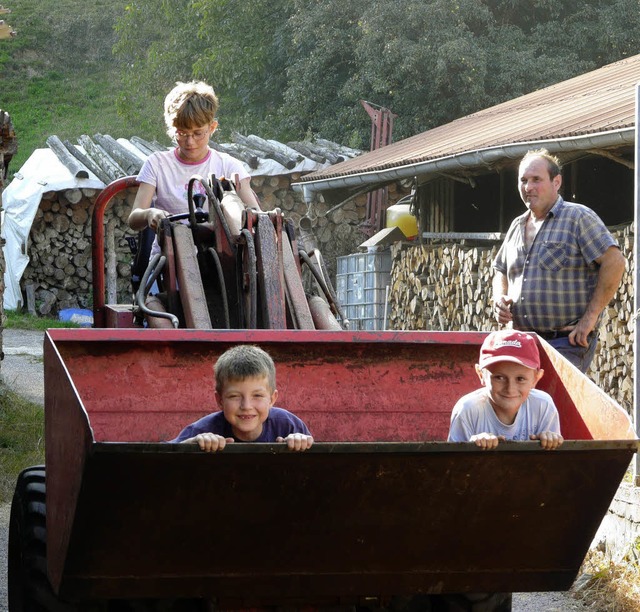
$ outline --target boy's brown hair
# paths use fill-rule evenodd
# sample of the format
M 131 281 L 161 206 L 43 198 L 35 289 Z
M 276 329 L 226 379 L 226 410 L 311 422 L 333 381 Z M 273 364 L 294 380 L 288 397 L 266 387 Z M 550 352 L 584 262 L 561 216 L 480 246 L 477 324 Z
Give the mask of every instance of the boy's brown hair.
M 275 365 L 270 355 L 258 346 L 252 345 L 237 345 L 224 352 L 218 359 L 214 367 L 216 391 L 221 394 L 225 384 L 230 381 L 239 381 L 255 377 L 266 377 L 272 393 L 276 388 L 276 376 Z

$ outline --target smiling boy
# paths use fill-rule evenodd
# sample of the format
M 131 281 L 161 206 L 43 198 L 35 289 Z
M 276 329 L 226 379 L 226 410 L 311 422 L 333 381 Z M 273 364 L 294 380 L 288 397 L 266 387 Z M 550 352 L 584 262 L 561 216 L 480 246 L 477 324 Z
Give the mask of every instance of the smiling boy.
M 171 443 L 197 443 L 204 452 L 222 451 L 228 442 L 285 442 L 290 450 L 301 451 L 310 448 L 314 441 L 305 423 L 295 415 L 281 408 L 273 407 L 278 395 L 276 387 L 275 365 L 269 354 L 259 347 L 251 345 L 238 345 L 224 352 L 217 361 L 214 368 L 216 386 L 215 391 L 216 402 L 220 410 L 204 417 L 186 427 Z
M 476 371 L 483 387 L 462 397 L 456 404 L 452 412 L 448 441 L 457 442 L 471 441 L 484 450 L 495 448 L 501 440 L 539 440 L 543 449 L 552 450 L 561 445 L 563 441 L 560 431 L 558 411 L 550 395 L 534 388 L 545 372 L 540 367 L 540 357 L 536 341 L 532 335 L 512 330 L 492 332 L 485 339 L 482 345 Z

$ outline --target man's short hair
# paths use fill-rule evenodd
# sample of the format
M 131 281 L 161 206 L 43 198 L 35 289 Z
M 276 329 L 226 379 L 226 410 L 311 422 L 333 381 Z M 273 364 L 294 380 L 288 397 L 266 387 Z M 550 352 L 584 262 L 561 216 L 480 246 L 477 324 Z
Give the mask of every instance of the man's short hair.
M 546 148 L 540 148 L 542 149 L 529 150 L 522 159 L 520 165 L 530 158 L 541 158 L 546 161 L 549 174 L 551 179 L 552 179 L 561 174 L 562 167 L 558 158 L 550 153 Z
M 276 390 L 276 376 L 275 365 L 270 355 L 258 346 L 252 345 L 237 345 L 224 352 L 218 359 L 214 367 L 216 390 L 220 394 L 225 384 L 230 381 L 239 381 L 255 377 L 266 377 L 271 391 Z

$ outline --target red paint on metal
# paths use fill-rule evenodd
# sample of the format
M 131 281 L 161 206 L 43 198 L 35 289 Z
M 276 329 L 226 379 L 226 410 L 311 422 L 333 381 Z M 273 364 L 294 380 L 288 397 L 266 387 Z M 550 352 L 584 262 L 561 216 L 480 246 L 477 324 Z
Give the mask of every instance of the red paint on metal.
M 135 327 L 133 315 L 133 309 L 132 305 L 105 304 L 104 309 L 104 318 L 106 327 L 113 328 L 126 328 Z
M 92 216 L 92 252 L 93 318 L 95 327 L 104 327 L 105 323 L 104 309 L 105 301 L 104 248 L 104 214 L 107 207 L 115 195 L 126 189 L 138 186 L 137 177 L 130 176 L 118 179 L 107 186 L 100 193 L 96 199 Z
M 615 441 L 566 442 L 558 452 L 541 451 L 536 443 L 503 444 L 493 453 L 478 451 L 473 445 L 445 443 L 451 407 L 460 396 L 478 387 L 474 366 L 484 332 L 380 332 L 237 330 L 54 329 L 45 334 L 45 386 L 48 560 L 52 585 L 69 598 L 215 596 L 241 606 L 333 603 L 357 600 L 360 596 L 408 593 L 568 589 L 638 444 L 635 435 Z M 174 437 L 186 424 L 214 409 L 212 364 L 230 346 L 248 342 L 261 345 L 272 354 L 277 368 L 278 404 L 300 415 L 309 425 L 318 443 L 307 453 L 289 453 L 280 445 L 234 445 L 211 457 L 188 445 L 148 444 Z M 564 378 L 562 367 L 542 344 L 548 389 L 557 395 L 561 415 L 567 412 L 565 438 L 577 438 L 584 433 L 583 407 L 572 401 L 572 386 L 584 381 Z M 212 555 L 204 542 L 215 542 L 226 555 Z M 543 525 L 545 536 L 533 540 L 528 536 Z M 472 547 L 451 546 L 452 540 L 475 543 Z M 252 530 L 220 528 L 233 525 L 252 525 Z M 609 399 L 608 412 L 618 406 Z
M 393 121 L 397 116 L 388 109 L 360 100 L 361 104 L 369 115 L 372 121 L 370 150 L 373 151 L 392 143 Z M 360 229 L 367 235 L 371 236 L 384 228 L 384 214 L 388 201 L 388 191 L 386 186 L 368 193 L 365 218 Z

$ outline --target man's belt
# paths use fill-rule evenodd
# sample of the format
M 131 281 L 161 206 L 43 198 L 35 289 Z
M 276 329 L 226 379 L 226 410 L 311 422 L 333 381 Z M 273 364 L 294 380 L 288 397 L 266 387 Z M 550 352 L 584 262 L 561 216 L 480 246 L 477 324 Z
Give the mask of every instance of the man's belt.
M 573 330 L 574 329 L 568 330 L 562 330 L 540 331 L 536 331 L 535 333 L 545 340 L 551 340 L 559 338 L 568 337 Z

